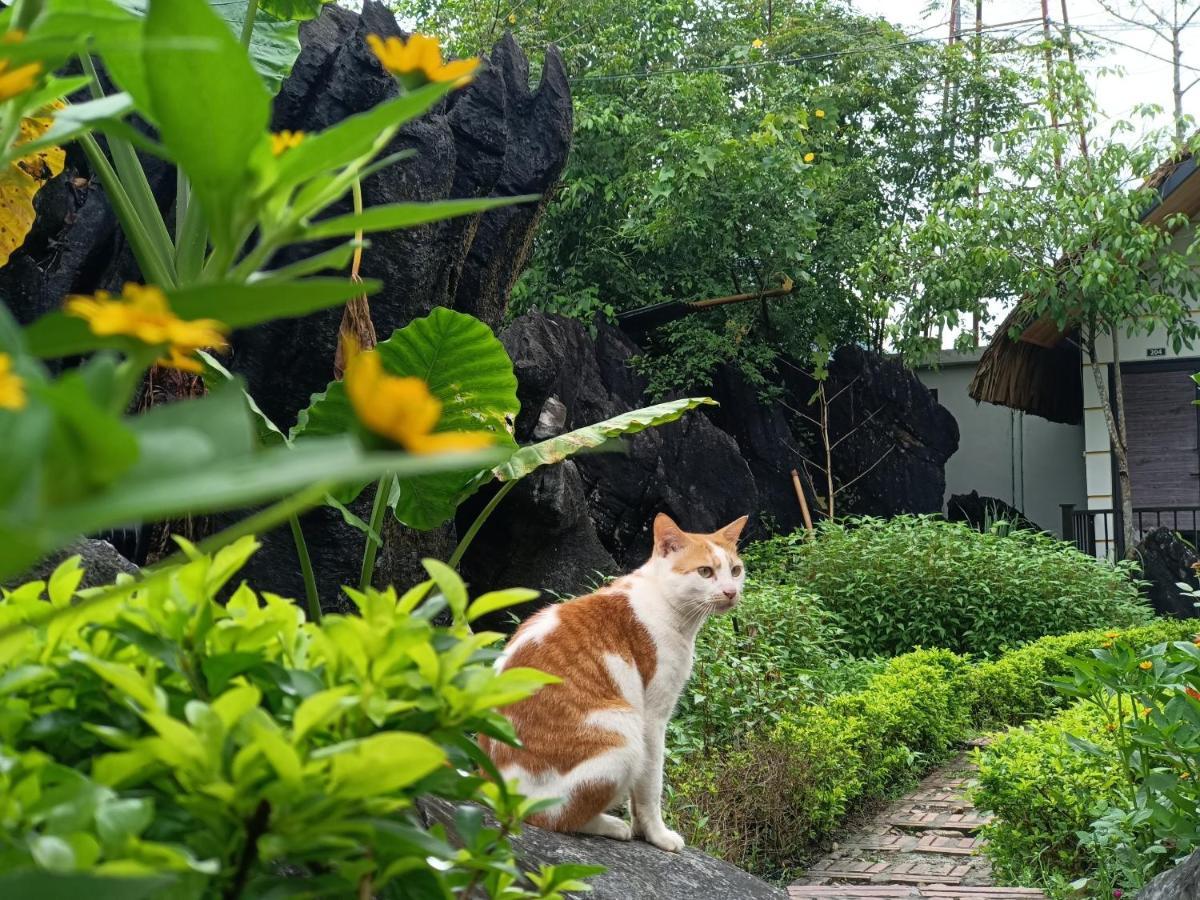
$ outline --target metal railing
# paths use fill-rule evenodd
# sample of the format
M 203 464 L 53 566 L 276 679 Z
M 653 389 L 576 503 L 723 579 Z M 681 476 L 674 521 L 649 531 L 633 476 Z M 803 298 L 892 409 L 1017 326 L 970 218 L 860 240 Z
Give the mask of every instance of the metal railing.
M 1124 536 L 1119 509 L 1094 509 L 1080 510 L 1071 504 L 1062 504 L 1063 539 L 1072 542 L 1080 551 L 1099 558 L 1120 559 L 1125 556 Z M 1166 527 L 1180 534 L 1191 543 L 1200 545 L 1200 505 L 1183 505 L 1181 506 L 1137 507 L 1133 509 L 1133 532 L 1135 540 L 1139 541 L 1149 532 L 1160 527 Z

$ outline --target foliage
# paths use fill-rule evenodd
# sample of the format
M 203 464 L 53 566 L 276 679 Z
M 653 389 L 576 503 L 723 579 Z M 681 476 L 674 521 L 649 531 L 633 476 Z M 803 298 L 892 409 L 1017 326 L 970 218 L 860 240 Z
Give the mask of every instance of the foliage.
M 669 325 L 654 333 L 643 365 L 656 393 L 706 383 L 715 364 L 733 362 L 756 383 L 768 378 L 781 350 L 803 360 L 851 339 L 880 341 L 890 305 L 905 298 L 902 288 L 859 283 L 857 263 L 877 241 L 892 242 L 890 227 L 916 214 L 973 153 L 970 141 L 954 141 L 954 133 L 1007 127 L 1019 114 L 1025 80 L 1017 75 L 1022 59 L 1001 57 L 1007 42 L 984 36 L 978 61 L 929 41 L 913 40 L 887 23 L 830 0 L 781 0 L 765 5 L 747 0 L 654 0 L 650 4 L 595 0 L 544 3 L 534 15 L 514 6 L 508 18 L 470 0 L 392 0 L 391 5 L 423 27 L 449 36 L 460 53 L 483 52 L 507 29 L 527 47 L 560 46 L 572 87 L 576 115 L 573 153 L 556 202 L 548 207 L 531 265 L 514 290 L 514 312 L 533 307 L 586 319 L 666 300 L 690 300 L 774 288 L 785 274 L 797 281 L 792 295 L 717 308 Z M 964 100 L 954 109 L 931 115 L 947 76 L 958 80 Z
M 752 574 L 744 589 L 744 599 L 733 613 L 709 620 L 697 637 L 693 672 L 668 729 L 668 744 L 673 754 L 722 752 L 726 746 L 740 745 L 770 731 L 784 714 L 824 697 L 852 662 L 839 646 L 839 634 L 814 596 L 797 589 L 759 581 Z
M 1071 746 L 1103 767 L 1115 767 L 1121 777 L 1111 804 L 1093 824 L 1084 841 L 1098 861 L 1102 875 L 1128 889 L 1140 889 L 1147 880 L 1200 847 L 1200 697 L 1200 634 L 1190 639 L 1145 646 L 1123 636 L 1075 664 L 1073 676 L 1058 683 L 1063 693 L 1087 703 L 1114 740 L 1102 744 L 1074 739 Z
M 862 518 L 840 523 L 822 522 L 813 541 L 800 532 L 761 543 L 748 554 L 747 563 L 760 579 L 801 584 L 820 599 L 842 631 L 846 648 L 856 655 L 901 653 L 916 646 L 940 646 L 960 652 L 990 653 L 1047 635 L 1100 626 L 1124 626 L 1148 622 L 1152 613 L 1139 597 L 1130 566 L 1097 560 L 1045 534 L 1016 530 L 1005 536 L 974 531 L 968 525 L 926 516 L 899 516 L 889 520 Z
M 121 896 L 236 897 L 265 895 L 439 897 L 478 886 L 495 897 L 559 897 L 587 872 L 567 866 L 539 873 L 545 890 L 519 887 L 507 836 L 533 806 L 473 772 L 487 763 L 470 738 L 478 730 L 506 740 L 512 730 L 495 708 L 522 699 L 550 678 L 528 669 L 493 670 L 495 633 L 472 634 L 467 623 L 481 611 L 523 601 L 529 592 L 487 595 L 468 607 L 465 588 L 450 571 L 430 563 L 431 580 L 398 597 L 392 589 L 351 594 L 360 615 L 327 617 L 321 625 L 308 622 L 293 602 L 239 585 L 224 604 L 216 601 L 258 544 L 248 536 L 209 557 L 188 548 L 190 560 L 139 582 L 129 580 L 83 615 L 62 615 L 32 637 L 0 643 L 0 687 L 6 700 L 0 722 L 0 790 L 7 828 L 0 840 L 1 886 L 30 897 L 69 883 L 79 895 L 105 891 L 110 877 L 121 877 Z M 48 578 L 4 593 L 0 622 L 8 624 L 39 615 L 47 600 L 56 610 L 70 610 L 82 572 L 72 557 Z M 486 825 L 478 807 L 459 807 L 454 820 L 462 845 L 452 844 L 441 827 L 425 830 L 416 803 L 423 795 L 482 804 L 501 824 Z M 453 624 L 435 627 L 432 619 L 448 605 Z
M 771 877 L 800 865 L 813 842 L 829 834 L 854 806 L 880 798 L 941 757 L 967 733 L 968 704 L 963 673 L 967 660 L 946 650 L 918 651 L 889 661 L 862 689 L 798 707 L 784 714 L 774 728 L 746 739 L 742 747 L 728 752 L 696 753 L 673 762 L 668 773 L 670 809 L 688 841 L 752 871 Z
M 1003 884 L 1063 884 L 1094 869 L 1096 861 L 1091 851 L 1082 841 L 1094 817 L 1094 806 L 1114 796 L 1120 776 L 1115 758 L 1106 765 L 1079 753 L 1068 744 L 1071 739 L 1085 739 L 1097 746 L 1114 747 L 1113 737 L 1091 708 L 1076 705 L 1048 720 L 1033 723 L 1000 736 L 979 756 L 978 786 L 972 796 L 978 809 L 994 813 L 995 820 L 983 828 L 987 854 Z
M 1114 633 L 1133 646 L 1148 646 L 1166 641 L 1185 640 L 1200 632 L 1200 620 L 1157 619 L 1146 625 L 1115 631 L 1104 629 L 1045 637 L 974 666 L 966 673 L 971 693 L 972 716 L 978 729 L 1022 724 L 1026 721 L 1043 717 L 1061 708 L 1064 696 L 1054 687 L 1054 682 L 1071 675 L 1075 660 L 1114 640 Z

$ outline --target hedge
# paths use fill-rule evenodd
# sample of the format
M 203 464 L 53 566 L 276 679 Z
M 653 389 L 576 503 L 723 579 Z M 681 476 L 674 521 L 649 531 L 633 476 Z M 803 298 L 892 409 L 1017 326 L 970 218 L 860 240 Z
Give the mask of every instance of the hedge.
M 958 743 L 982 731 L 1044 715 L 1059 705 L 1057 694 L 1047 680 L 1069 672 L 1067 661 L 1103 644 L 1110 632 L 1095 630 L 1044 638 L 992 660 L 972 665 L 970 658 L 944 650 L 918 650 L 893 658 L 859 690 L 834 696 L 821 704 L 800 706 L 783 717 L 773 730 L 726 754 L 690 754 L 671 763 L 669 805 L 676 824 L 689 842 L 758 874 L 773 878 L 803 864 L 816 842 L 832 833 L 855 808 L 883 799 L 949 755 Z M 1200 620 L 1162 620 L 1120 632 L 1131 641 L 1149 643 L 1188 638 L 1200 630 Z

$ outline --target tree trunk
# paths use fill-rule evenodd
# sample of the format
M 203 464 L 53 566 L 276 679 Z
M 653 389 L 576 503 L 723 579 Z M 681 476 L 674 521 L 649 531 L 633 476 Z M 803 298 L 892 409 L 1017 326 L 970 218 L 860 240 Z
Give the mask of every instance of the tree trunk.
M 1117 496 L 1119 496 L 1124 554 L 1126 558 L 1131 558 L 1135 550 L 1132 489 L 1128 461 L 1123 391 L 1120 367 L 1120 356 L 1118 335 L 1115 329 L 1111 335 L 1113 351 L 1113 382 L 1111 395 L 1106 385 L 1097 360 L 1094 334 L 1086 341 L 1098 394 L 1108 430 L 1111 450 L 1116 461 L 1117 475 Z M 1115 395 L 1116 407 L 1114 412 L 1112 399 Z

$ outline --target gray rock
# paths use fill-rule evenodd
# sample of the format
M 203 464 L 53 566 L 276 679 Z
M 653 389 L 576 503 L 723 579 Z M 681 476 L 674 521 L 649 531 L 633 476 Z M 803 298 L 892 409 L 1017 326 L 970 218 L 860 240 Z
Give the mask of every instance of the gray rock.
M 112 584 L 119 573 L 138 574 L 139 568 L 124 557 L 106 540 L 84 539 L 46 558 L 26 574 L 12 580 L 8 586 L 13 586 L 47 578 L 62 561 L 73 555 L 79 555 L 85 572 L 80 588 L 86 588 Z
M 1137 895 L 1137 900 L 1200 900 L 1200 850 L 1192 854 L 1172 869 L 1157 876 Z
M 540 865 L 580 864 L 606 866 L 606 873 L 588 879 L 593 891 L 584 895 L 589 900 L 743 900 L 786 900 L 786 892 L 727 863 L 689 847 L 678 853 L 668 853 L 642 841 L 621 842 L 601 837 L 560 834 L 525 825 L 521 834 L 511 839 L 520 865 L 524 870 L 536 870 Z M 443 800 L 424 800 L 421 805 L 427 820 L 440 822 L 452 829 L 452 805 Z

